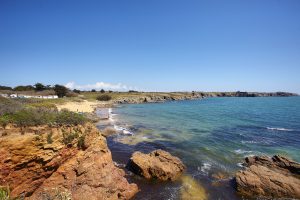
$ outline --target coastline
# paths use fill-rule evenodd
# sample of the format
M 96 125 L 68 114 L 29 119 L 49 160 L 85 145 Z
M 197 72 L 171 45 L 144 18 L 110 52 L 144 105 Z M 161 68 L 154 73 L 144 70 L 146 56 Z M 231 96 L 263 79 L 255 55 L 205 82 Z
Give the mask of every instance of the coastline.
M 102 147 L 107 154 L 102 155 L 109 159 L 109 165 L 115 170 L 123 170 L 121 176 L 125 176 L 123 180 L 137 184 L 140 190 L 134 198 L 141 198 L 149 195 L 154 198 L 161 198 L 160 193 L 165 198 L 172 196 L 192 199 L 194 195 L 201 196 L 205 199 L 218 199 L 220 194 L 224 199 L 240 200 L 232 184 L 235 176 L 234 172 L 245 167 L 241 162 L 243 158 L 253 155 L 258 155 L 256 150 L 248 149 L 244 147 L 257 144 L 254 138 L 244 139 L 252 143 L 244 143 L 242 139 L 242 148 L 236 146 L 228 150 L 224 145 L 230 145 L 233 138 L 225 132 L 234 133 L 234 131 L 222 126 L 228 122 L 220 121 L 221 126 L 218 133 L 217 129 L 206 130 L 214 137 L 202 137 L 198 140 L 189 133 L 195 131 L 201 133 L 203 124 L 198 121 L 195 126 L 188 124 L 188 131 L 180 132 L 182 125 L 202 116 L 212 114 L 212 118 L 208 118 L 211 123 L 218 123 L 214 118 L 220 115 L 219 111 L 226 108 L 231 112 L 238 108 L 243 110 L 237 110 L 236 113 L 242 113 L 250 107 L 236 107 L 238 102 L 242 103 L 262 101 L 269 102 L 275 101 L 284 102 L 288 100 L 281 98 L 237 98 L 233 101 L 226 98 L 208 98 L 202 101 L 200 97 L 198 103 L 188 100 L 179 102 L 183 107 L 177 102 L 170 101 L 166 104 L 151 104 L 138 104 L 124 105 L 107 102 L 96 104 L 84 101 L 78 103 L 68 102 L 71 109 L 82 103 L 82 107 L 90 107 L 84 115 L 94 116 L 94 124 L 83 131 L 78 127 L 70 125 L 59 127 L 54 126 L 20 127 L 14 131 L 15 127 L 8 126 L 0 130 L 5 145 L 8 138 L 11 144 L 14 140 L 9 134 L 16 132 L 20 141 L 13 148 L 20 146 L 32 146 L 40 157 L 47 163 L 56 158 L 57 154 L 62 154 L 66 151 L 70 151 L 72 155 L 64 157 L 55 167 L 55 171 L 51 172 L 55 175 L 40 181 L 44 182 L 42 187 L 50 188 L 49 180 L 53 185 L 57 180 L 52 177 L 60 178 L 61 169 L 67 167 L 80 167 L 73 163 L 69 166 L 68 161 L 72 162 L 78 158 L 82 159 L 82 164 L 86 162 L 82 155 L 89 152 L 96 156 L 98 145 L 91 146 L 89 151 L 76 148 L 77 142 L 76 137 L 72 144 L 61 145 L 61 138 L 65 137 L 63 132 L 78 130 L 87 135 L 91 134 L 87 142 L 93 141 L 93 134 L 97 134 L 96 127 L 101 135 Z M 162 149 L 180 158 L 187 165 L 187 170 L 180 179 L 174 182 L 162 183 L 158 181 L 145 180 L 135 175 L 126 168 L 126 164 L 131 155 L 136 151 L 147 153 L 157 149 Z M 176 109 L 183 108 L 184 113 L 191 113 L 196 114 L 193 106 L 203 105 L 205 109 L 208 105 L 212 106 L 220 104 L 215 114 L 213 109 L 205 110 L 195 117 L 189 115 L 177 121 L 172 116 L 182 116 L 175 113 Z M 271 124 L 265 126 L 263 131 L 275 134 L 284 132 L 287 137 L 300 129 L 287 126 L 276 126 Z M 43 145 L 42 149 L 37 148 L 39 143 L 22 144 L 28 139 L 33 140 L 40 133 Z M 228 159 L 224 165 L 218 161 L 224 159 L 221 154 L 229 151 L 236 159 Z M 144 125 L 140 123 L 139 116 L 143 116 L 149 122 Z M 219 145 L 222 153 L 212 150 Z M 217 160 L 211 160 L 210 155 L 216 155 Z M 31 154 L 26 153 L 22 155 L 27 159 Z M 222 102 L 231 102 L 232 108 Z M 115 130 L 105 130 L 108 125 Z M 202 146 L 208 140 L 214 142 Z M 31 166 L 23 165 L 24 171 Z M 225 169 L 231 165 L 234 166 L 231 174 L 231 168 Z M 169 112 L 163 108 L 171 106 Z M 48 138 L 53 133 L 53 141 Z M 43 155 L 53 151 L 50 156 Z M 150 112 L 146 112 L 145 108 L 150 108 Z M 164 119 L 169 119 L 169 123 L 165 123 Z M 251 106 L 251 110 L 258 110 Z M 265 107 L 266 103 L 259 105 Z M 99 114 L 99 109 L 104 111 Z M 105 176 L 110 176 L 103 171 Z M 293 98 L 298 102 L 299 98 Z M 39 188 L 37 192 L 43 192 Z M 226 142 L 219 140 L 223 138 Z M 56 133 L 56 129 L 61 130 Z M 92 134 L 89 130 L 94 130 Z M 5 161 L 2 165 L 6 166 Z M 60 151 L 55 150 L 58 147 Z M 58 167 L 58 173 L 55 172 Z M 244 173 L 239 175 L 243 177 Z M 270 145 L 272 143 L 264 143 Z M 172 115 L 165 115 L 167 113 Z
M 148 180 L 142 179 L 128 171 L 126 164 L 131 155 L 136 151 L 139 151 L 147 153 L 158 148 L 168 151 L 170 149 L 155 144 L 154 140 L 150 139 L 148 134 L 136 140 L 135 139 L 131 140 L 136 133 L 130 129 L 135 129 L 135 124 L 123 124 L 116 118 L 125 117 L 115 113 L 114 108 L 109 108 L 110 116 L 106 125 L 96 125 L 101 130 L 102 130 L 108 127 L 112 127 L 116 130 L 115 134 L 106 136 L 108 147 L 112 153 L 113 160 L 115 164 L 126 172 L 128 181 L 135 183 L 139 186 L 140 191 L 135 195 L 134 199 L 141 199 L 148 195 L 150 199 L 169 198 L 173 196 L 176 199 L 195 199 L 204 200 L 218 198 L 214 194 L 210 194 L 212 189 L 211 187 L 207 188 L 208 182 L 207 177 L 200 181 L 191 172 L 192 167 L 188 167 L 187 171 L 182 176 L 180 179 L 174 182 L 166 182 L 166 183 L 155 180 L 150 181 Z M 232 185 L 231 180 L 234 175 L 220 173 L 216 171 L 213 173 L 214 179 L 213 184 L 219 185 L 217 191 L 224 194 L 225 199 L 237 200 L 239 199 L 232 186 L 232 190 L 228 191 L 227 186 Z M 199 170 L 204 174 L 208 174 L 212 167 L 209 163 L 204 163 Z M 149 142 L 154 145 L 145 145 Z M 116 115 L 120 117 L 115 118 Z
M 296 93 L 280 92 L 270 92 L 272 93 L 264 92 L 171 92 L 167 93 L 159 92 L 154 92 L 142 93 L 137 92 L 132 94 L 128 93 L 118 93 L 112 100 L 106 101 L 98 101 L 85 98 L 81 99 L 70 99 L 66 100 L 62 103 L 55 103 L 58 110 L 67 109 L 72 112 L 87 113 L 95 113 L 97 108 L 111 108 L 117 105 L 122 104 L 133 104 L 156 103 L 162 103 L 172 101 L 195 100 L 214 97 L 287 97 L 300 96 Z
M 142 138 L 142 140 L 132 140 L 128 139 L 135 134 L 134 130 L 140 129 L 138 124 L 124 124 L 119 127 L 118 118 L 127 118 L 128 116 L 115 111 L 119 108 L 110 108 L 110 116 L 109 121 L 111 128 L 117 126 L 116 131 L 117 135 L 111 135 L 107 137 L 108 146 L 112 152 L 113 160 L 118 163 L 119 166 L 126 171 L 125 165 L 129 157 L 133 151 L 149 152 L 156 148 L 161 148 L 168 151 L 171 149 L 166 148 L 162 145 L 163 141 L 160 138 L 149 138 L 150 134 L 145 132 L 145 134 Z M 214 194 L 210 194 L 210 200 L 213 197 L 219 198 L 214 193 L 218 192 L 223 194 L 226 199 L 240 199 L 235 190 L 231 182 L 234 180 L 234 173 L 245 168 L 245 166 L 240 162 L 247 156 L 257 155 L 256 152 L 252 152 L 251 150 L 235 149 L 232 153 L 241 156 L 240 161 L 235 163 L 237 169 L 231 174 L 223 173 L 216 170 L 214 164 L 205 162 L 200 166 L 196 167 L 190 166 L 188 173 L 188 175 L 193 177 L 195 173 L 190 171 L 196 171 L 202 174 L 200 179 L 191 179 L 200 185 L 204 184 L 205 191 Z M 136 197 L 139 198 L 145 195 L 152 195 L 146 192 L 152 190 L 154 186 L 148 182 L 137 178 L 128 172 L 128 179 L 137 183 L 142 188 L 142 192 L 138 193 Z M 155 190 L 160 191 L 169 195 L 171 193 L 163 187 L 172 188 L 173 192 L 174 192 L 183 186 L 180 180 L 179 182 L 167 184 L 154 183 L 158 185 Z M 292 129 L 265 126 L 265 130 L 271 132 L 287 131 L 288 132 L 295 131 Z M 129 105 L 131 106 L 140 108 L 140 105 Z M 203 186 L 194 186 L 203 189 Z M 156 139 L 158 139 L 158 142 L 152 142 Z M 183 156 L 179 157 L 185 160 Z M 156 104 L 160 106 L 164 104 Z M 214 188 L 216 184 L 218 188 Z M 158 188 L 158 186 L 162 187 L 164 188 Z M 167 141 L 166 144 L 170 144 Z M 248 145 L 247 143 L 242 145 Z M 174 151 L 170 152 L 174 154 Z M 232 189 L 228 189 L 229 186 Z M 152 145 L 148 144 L 152 143 Z

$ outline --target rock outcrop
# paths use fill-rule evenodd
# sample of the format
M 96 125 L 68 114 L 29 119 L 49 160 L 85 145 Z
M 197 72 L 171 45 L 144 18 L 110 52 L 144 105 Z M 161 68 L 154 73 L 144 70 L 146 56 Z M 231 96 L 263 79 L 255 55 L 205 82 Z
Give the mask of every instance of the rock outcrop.
M 247 157 L 244 164 L 247 168 L 245 170 L 237 172 L 236 177 L 237 191 L 243 196 L 250 197 L 254 197 L 283 198 L 300 198 L 300 164 L 281 156 L 277 155 L 270 158 L 265 156 L 261 156 Z
M 112 102 L 118 104 L 128 104 L 149 103 L 157 103 L 169 101 L 191 100 L 204 98 L 209 97 L 283 97 L 298 96 L 298 94 L 285 92 L 276 92 L 272 93 L 262 92 L 239 92 L 241 91 L 233 92 L 198 92 L 195 91 L 191 92 L 180 92 L 162 93 L 158 92 L 154 93 L 151 93 L 137 92 L 133 94 L 135 95 L 123 96 L 113 100 Z
M 156 94 L 152 93 L 146 94 L 148 93 L 141 93 L 138 95 L 134 96 L 122 97 L 115 100 L 114 99 L 114 103 L 121 104 L 130 104 L 149 103 L 159 103 L 169 101 L 189 100 L 197 99 L 202 98 L 202 97 L 200 93 L 158 93 Z
M 180 177 L 180 176 L 183 172 L 185 168 L 184 164 L 182 163 L 180 159 L 163 150 L 156 150 L 148 154 L 144 154 L 140 152 L 134 152 L 127 165 L 127 168 L 136 174 L 140 175 L 146 178 L 147 179 L 152 179 L 150 178 L 158 179 L 164 181 L 171 180 L 173 181 Z
M 107 147 L 106 140 L 94 125 L 90 124 L 83 126 L 67 126 L 51 127 L 47 126 L 22 128 L 10 127 L 1 130 L 0 145 L 0 185 L 10 187 L 11 197 L 25 197 L 25 199 L 54 199 L 62 195 L 66 199 L 89 199 L 93 200 L 108 199 L 129 199 L 137 193 L 138 189 L 136 184 L 129 184 L 124 177 L 125 172 L 114 165 L 112 159 L 111 153 Z

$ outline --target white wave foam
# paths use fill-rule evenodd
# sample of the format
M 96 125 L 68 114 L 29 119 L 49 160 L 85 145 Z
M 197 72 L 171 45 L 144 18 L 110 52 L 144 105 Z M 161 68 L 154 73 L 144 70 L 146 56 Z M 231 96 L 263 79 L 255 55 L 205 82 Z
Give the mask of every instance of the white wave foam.
M 113 162 L 115 166 L 119 167 L 123 167 L 123 168 L 127 165 L 119 163 L 118 163 L 114 161 L 115 162 Z
M 202 167 L 198 167 L 198 170 L 205 174 L 208 174 L 209 170 L 210 170 L 212 165 L 209 163 L 204 163 L 200 166 Z
M 243 163 L 237 163 L 237 166 L 243 168 L 244 168 L 244 167 Z
M 243 154 L 252 153 L 252 151 L 248 151 L 240 149 L 238 149 L 233 151 L 237 154 Z
M 123 128 L 119 126 L 115 125 L 114 124 L 114 129 L 117 131 L 123 131 Z
M 123 134 L 129 135 L 133 135 L 132 132 L 131 132 L 126 129 L 124 129 L 123 132 Z
M 254 144 L 259 143 L 258 141 L 254 141 L 252 140 L 248 141 L 244 141 L 244 140 L 240 142 L 243 144 L 248 144 L 246 143 L 250 144 Z
M 109 120 L 112 122 L 116 121 L 113 119 L 112 108 L 109 108 L 108 110 Z
M 279 128 L 273 127 L 267 127 L 268 130 L 272 130 L 283 131 L 293 131 L 293 129 L 280 128 L 279 126 Z
M 114 125 L 114 129 L 118 132 L 120 132 L 126 135 L 132 135 L 134 134 L 125 128 L 120 126 Z

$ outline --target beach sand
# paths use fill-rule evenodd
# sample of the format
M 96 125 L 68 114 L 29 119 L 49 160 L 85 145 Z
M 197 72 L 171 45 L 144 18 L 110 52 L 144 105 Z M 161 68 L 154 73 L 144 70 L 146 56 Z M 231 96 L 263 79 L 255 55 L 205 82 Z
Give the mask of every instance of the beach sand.
M 64 104 L 60 104 L 56 105 L 58 109 L 59 110 L 66 109 L 70 111 L 77 112 L 82 112 L 91 113 L 95 111 L 96 107 L 100 107 L 105 106 L 105 103 L 99 102 L 89 101 L 85 100 L 81 102 L 68 102 Z

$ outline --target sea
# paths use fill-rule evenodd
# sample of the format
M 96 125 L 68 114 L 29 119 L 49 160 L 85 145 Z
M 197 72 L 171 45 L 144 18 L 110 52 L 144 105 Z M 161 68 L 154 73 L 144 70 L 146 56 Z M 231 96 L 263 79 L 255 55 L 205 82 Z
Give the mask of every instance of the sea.
M 135 104 L 121 105 L 109 109 L 110 119 L 100 121 L 98 125 L 99 129 L 114 128 L 118 133 L 106 138 L 116 165 L 125 170 L 127 179 L 139 186 L 140 191 L 134 199 L 150 200 L 195 199 L 220 199 L 231 200 L 246 199 L 236 194 L 234 176 L 237 171 L 244 169 L 243 162 L 245 157 L 255 155 L 264 155 L 271 156 L 279 154 L 300 162 L 300 97 L 218 97 L 195 100 L 179 101 L 173 101 L 162 103 Z M 174 182 L 163 182 L 155 180 L 146 180 L 128 171 L 126 165 L 133 152 L 138 151 L 148 153 L 156 149 L 163 149 L 180 158 L 187 168 L 182 178 Z

